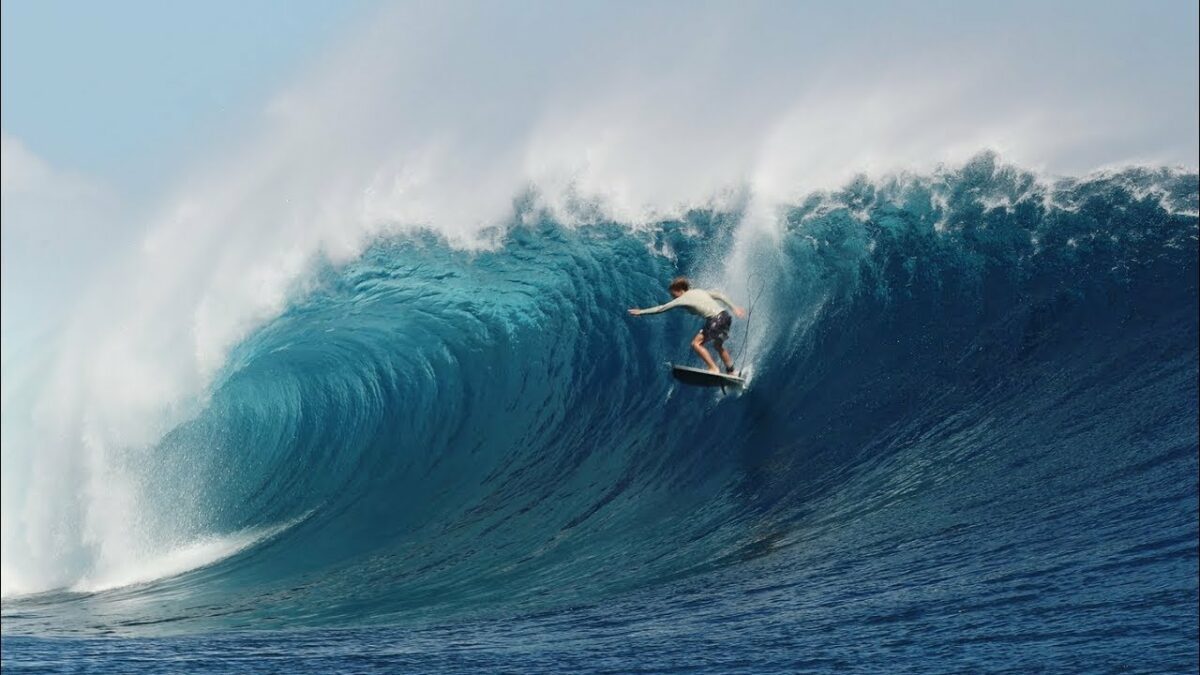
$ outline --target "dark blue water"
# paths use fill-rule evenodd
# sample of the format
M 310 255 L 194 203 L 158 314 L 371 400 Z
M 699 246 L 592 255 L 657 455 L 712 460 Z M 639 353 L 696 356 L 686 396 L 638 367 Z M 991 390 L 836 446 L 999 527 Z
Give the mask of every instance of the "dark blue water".
M 641 230 L 613 223 L 566 228 L 528 207 L 492 251 L 457 251 L 430 234 L 380 241 L 352 264 L 317 270 L 308 293 L 237 348 L 201 416 L 171 431 L 153 453 L 144 488 L 161 506 L 155 517 L 181 532 L 204 537 L 288 526 L 229 558 L 173 578 L 95 593 L 58 591 L 4 600 L 4 670 L 491 671 L 1035 671 L 1196 672 L 1198 659 L 1197 175 L 1143 169 L 1044 183 L 985 154 L 960 169 L 885 181 L 857 180 L 834 194 L 816 194 L 787 210 L 781 238 L 737 239 L 741 213 L 701 212 Z M 694 319 L 674 314 L 633 319 L 623 309 L 663 302 L 665 281 L 679 273 L 730 281 L 755 312 L 732 331 L 752 381 L 740 395 L 680 387 L 662 363 L 686 357 Z M 736 238 L 745 269 L 728 269 Z

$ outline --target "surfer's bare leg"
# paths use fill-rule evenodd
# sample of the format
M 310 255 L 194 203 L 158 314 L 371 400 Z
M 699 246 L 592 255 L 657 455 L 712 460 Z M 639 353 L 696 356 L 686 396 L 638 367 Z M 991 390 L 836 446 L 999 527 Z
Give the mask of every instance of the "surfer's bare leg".
M 709 370 L 713 372 L 720 372 L 713 358 L 706 348 L 703 344 L 704 337 L 703 332 L 699 332 L 694 338 L 691 343 L 692 347 L 707 365 Z
M 734 367 L 732 358 L 729 352 L 723 344 L 719 348 L 719 354 L 728 372 L 733 372 Z

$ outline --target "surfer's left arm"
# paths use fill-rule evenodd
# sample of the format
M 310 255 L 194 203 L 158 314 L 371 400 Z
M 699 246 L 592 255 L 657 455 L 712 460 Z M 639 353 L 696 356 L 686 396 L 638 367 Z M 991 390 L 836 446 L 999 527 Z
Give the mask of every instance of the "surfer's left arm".
M 654 314 L 666 311 L 680 305 L 680 298 L 676 298 L 667 303 L 653 307 L 643 309 L 635 308 L 628 309 L 628 313 L 635 316 L 646 314 Z
M 727 296 L 723 292 L 715 290 L 709 290 L 708 292 L 710 296 L 732 309 L 735 314 L 738 318 L 744 318 L 746 314 L 745 310 L 737 305 Z

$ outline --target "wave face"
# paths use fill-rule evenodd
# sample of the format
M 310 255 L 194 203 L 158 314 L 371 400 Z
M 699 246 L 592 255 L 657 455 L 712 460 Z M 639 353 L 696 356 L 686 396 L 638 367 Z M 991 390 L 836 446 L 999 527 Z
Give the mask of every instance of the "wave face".
M 4 602 L 6 634 L 71 632 L 146 635 L 310 626 L 471 625 L 506 617 L 520 626 L 553 625 L 564 615 L 629 622 L 631 635 L 657 628 L 725 664 L 701 635 L 775 635 L 742 656 L 763 667 L 806 645 L 832 665 L 888 658 L 881 634 L 948 654 L 1026 659 L 1070 651 L 1081 663 L 1137 653 L 1157 666 L 1194 668 L 1197 594 L 1197 176 L 1147 168 L 1048 183 L 984 154 L 961 168 L 928 175 L 854 181 L 838 192 L 814 194 L 786 209 L 772 235 L 749 235 L 742 213 L 704 212 L 639 230 L 614 223 L 566 227 L 528 206 L 489 250 L 458 251 L 430 234 L 382 240 L 352 263 L 319 269 L 302 299 L 235 348 L 202 413 L 166 434 L 135 474 L 148 522 L 186 542 L 229 546 L 220 562 L 148 583 L 121 585 L 146 572 Z M 680 273 L 729 288 L 754 308 L 749 322 L 735 322 L 732 345 L 751 375 L 741 394 L 677 387 L 662 363 L 687 358 L 693 318 L 674 314 L 634 319 L 623 310 L 663 302 L 665 280 Z M 842 644 L 876 644 L 854 656 L 831 654 Z M 574 633 L 582 654 L 601 638 Z

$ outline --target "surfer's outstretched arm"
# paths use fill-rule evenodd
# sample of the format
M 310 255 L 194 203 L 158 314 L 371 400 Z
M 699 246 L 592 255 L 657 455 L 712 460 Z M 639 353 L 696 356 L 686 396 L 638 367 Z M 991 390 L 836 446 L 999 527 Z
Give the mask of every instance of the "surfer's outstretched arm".
M 654 314 L 663 312 L 674 308 L 682 304 L 679 297 L 667 303 L 646 309 L 632 308 L 628 310 L 629 314 L 636 316 L 646 314 Z

